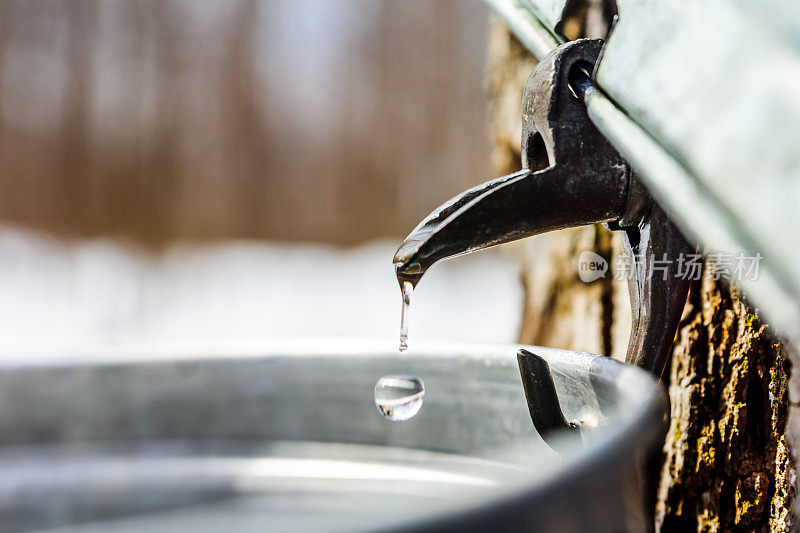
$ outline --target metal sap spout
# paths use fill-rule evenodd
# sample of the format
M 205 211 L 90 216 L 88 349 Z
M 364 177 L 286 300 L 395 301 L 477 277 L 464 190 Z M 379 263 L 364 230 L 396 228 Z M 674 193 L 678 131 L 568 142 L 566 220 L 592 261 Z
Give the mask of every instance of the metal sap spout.
M 539 63 L 527 82 L 523 97 L 522 170 L 484 183 L 466 191 L 439 206 L 414 229 L 396 251 L 394 262 L 399 283 L 409 281 L 415 285 L 428 269 L 437 261 L 550 231 L 620 219 L 625 209 L 630 171 L 621 156 L 590 123 L 584 104 L 572 92 L 554 89 L 556 79 L 563 78 L 565 83 L 571 69 L 591 62 L 600 50 L 600 42 L 585 42 L 578 53 L 552 55 Z
M 677 258 L 697 250 L 682 235 L 635 175 L 628 164 L 590 120 L 586 105 L 599 92 L 590 79 L 599 57 L 603 41 L 583 39 L 564 44 L 543 59 L 531 73 L 523 93 L 521 153 L 523 170 L 482 184 L 466 191 L 438 207 L 416 227 L 401 245 L 394 256 L 395 269 L 401 289 L 410 283 L 413 288 L 432 265 L 441 260 L 549 231 L 596 223 L 607 223 L 608 228 L 621 231 L 623 244 L 631 260 L 630 290 L 633 322 L 626 361 L 646 369 L 658 376 L 662 374 L 686 299 L 690 282 L 679 275 Z M 662 276 L 653 277 L 655 260 L 667 264 L 659 266 Z
M 614 183 L 592 176 L 576 175 L 558 166 L 535 172 L 528 169 L 486 182 L 455 197 L 436 209 L 413 230 L 397 250 L 393 259 L 399 282 L 410 281 L 414 286 L 434 263 L 448 258 L 550 231 L 583 225 L 614 220 L 619 217 L 624 206 L 624 184 Z M 610 196 L 616 197 L 613 202 L 600 201 Z

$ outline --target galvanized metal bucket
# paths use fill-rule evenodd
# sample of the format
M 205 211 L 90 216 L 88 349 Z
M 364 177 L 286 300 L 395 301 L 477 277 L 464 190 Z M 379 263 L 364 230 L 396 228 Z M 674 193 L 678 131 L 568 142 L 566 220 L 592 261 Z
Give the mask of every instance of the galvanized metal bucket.
M 581 443 L 565 443 L 567 450 L 558 454 L 533 430 L 515 357 L 518 346 L 428 345 L 401 356 L 384 345 L 363 341 L 304 341 L 267 346 L 196 350 L 135 350 L 72 357 L 68 363 L 55 358 L 4 363 L 0 370 L 0 521 L 8 531 L 61 526 L 70 531 L 176 530 L 293 531 L 610 531 L 647 529 L 640 472 L 641 461 L 663 435 L 667 402 L 659 385 L 649 374 L 600 356 L 528 346 L 548 361 L 564 415 L 583 424 Z M 391 422 L 380 416 L 371 399 L 376 379 L 391 373 L 412 373 L 424 379 L 427 394 L 419 415 L 404 423 Z

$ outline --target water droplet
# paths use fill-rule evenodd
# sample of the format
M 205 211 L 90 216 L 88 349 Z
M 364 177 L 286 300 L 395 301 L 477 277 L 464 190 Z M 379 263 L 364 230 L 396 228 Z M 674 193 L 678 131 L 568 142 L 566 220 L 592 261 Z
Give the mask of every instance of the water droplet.
M 405 421 L 415 416 L 422 407 L 425 393 L 424 384 L 420 378 L 411 376 L 384 376 L 377 381 L 374 391 L 374 401 L 380 413 L 387 418 L 394 421 Z
M 407 345 L 409 322 L 410 300 L 415 286 L 410 281 L 404 281 L 402 284 L 402 295 L 403 303 L 401 315 L 401 325 L 399 349 L 401 352 L 408 349 L 408 343 Z

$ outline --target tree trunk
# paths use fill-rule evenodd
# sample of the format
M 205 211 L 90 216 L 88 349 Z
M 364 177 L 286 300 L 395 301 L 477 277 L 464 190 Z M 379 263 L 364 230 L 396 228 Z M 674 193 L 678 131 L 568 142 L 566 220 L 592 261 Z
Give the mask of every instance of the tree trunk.
M 702 278 L 691 290 L 665 378 L 671 402 L 670 428 L 664 444 L 658 486 L 654 488 L 656 527 L 662 531 L 786 531 L 792 527 L 796 476 L 789 443 L 799 440 L 787 426 L 789 415 L 789 366 L 784 347 L 770 337 L 768 329 L 737 292 L 706 266 Z M 537 237 L 522 243 L 522 280 L 527 292 L 520 342 L 600 353 L 621 359 L 625 354 L 630 327 L 630 308 L 626 283 L 606 277 L 588 284 L 579 280 L 576 261 L 581 252 L 589 249 L 608 259 L 613 273 L 614 260 L 622 254 L 618 237 L 598 226 L 575 229 Z M 536 62 L 498 21 L 490 31 L 488 81 L 494 145 L 493 162 L 499 173 L 509 173 L 519 168 L 520 112 L 522 88 Z M 792 406 L 800 402 L 800 383 L 792 384 Z
M 692 529 L 700 531 L 726 531 L 735 530 L 786 531 L 790 528 L 795 472 L 787 442 L 786 429 L 789 410 L 788 393 L 789 364 L 781 344 L 771 339 L 765 326 L 741 298 L 737 290 L 714 278 L 714 273 L 706 266 L 703 278 L 692 289 L 672 356 L 670 375 L 671 422 L 664 449 L 665 457 L 658 494 L 657 522 L 665 532 Z

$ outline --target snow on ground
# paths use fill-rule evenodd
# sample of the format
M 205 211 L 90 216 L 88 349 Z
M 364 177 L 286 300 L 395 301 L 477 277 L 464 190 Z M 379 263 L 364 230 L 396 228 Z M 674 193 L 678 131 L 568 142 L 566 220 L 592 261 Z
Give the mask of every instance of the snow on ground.
M 232 340 L 309 337 L 367 337 L 396 342 L 399 330 L 401 299 L 391 261 L 397 242 L 380 241 L 348 249 L 317 245 L 280 244 L 246 241 L 175 245 L 156 255 L 109 239 L 63 241 L 40 233 L 0 227 L 0 355 L 76 350 L 109 346 L 170 343 L 217 344 Z M 409 345 L 425 340 L 492 343 L 514 342 L 523 308 L 515 258 L 497 251 L 486 251 L 436 265 L 420 283 L 412 301 Z

